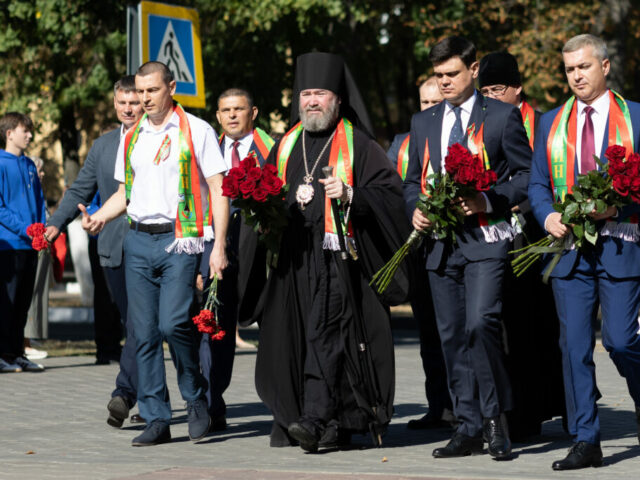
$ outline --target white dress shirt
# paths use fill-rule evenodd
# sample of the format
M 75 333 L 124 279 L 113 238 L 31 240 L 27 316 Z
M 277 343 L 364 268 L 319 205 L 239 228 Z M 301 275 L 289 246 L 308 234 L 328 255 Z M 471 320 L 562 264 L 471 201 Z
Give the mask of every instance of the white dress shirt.
M 590 105 L 593 109 L 591 116 L 594 129 L 595 155 L 600 157 L 605 133 L 605 128 L 609 114 L 610 101 L 609 90 L 608 90 Z M 580 174 L 584 173 L 580 171 L 581 161 L 581 155 L 582 133 L 586 117 L 584 110 L 587 106 L 583 101 L 577 99 L 577 129 L 576 144 L 577 166 Z
M 238 148 L 239 158 L 241 162 L 248 154 L 253 140 L 253 130 L 242 138 L 237 140 L 239 143 Z M 224 160 L 226 164 L 228 169 L 232 168 L 232 147 L 235 140 L 226 135 L 225 134 L 223 144 L 224 156 Z
M 449 102 L 445 101 L 441 136 L 441 170 L 444 171 L 445 160 L 448 150 L 448 145 L 450 134 L 456 120 L 456 116 L 453 110 L 453 106 Z M 461 120 L 463 133 L 465 133 L 468 125 L 472 110 L 476 100 L 477 94 L 475 90 L 472 96 L 471 96 L 460 105 L 461 111 Z
M 174 222 L 176 218 L 178 205 L 179 167 L 178 161 L 179 153 L 179 115 L 174 112 L 167 124 L 158 130 L 154 129 L 146 118 L 141 125 L 138 138 L 131 156 L 131 165 L 134 177 L 127 212 L 133 221 L 148 224 Z M 206 208 L 208 186 L 205 179 L 218 173 L 225 172 L 227 168 L 221 153 L 213 128 L 206 122 L 186 112 L 191 132 L 192 141 L 199 172 L 191 172 L 199 175 L 203 212 Z M 124 138 L 120 139 L 114 178 L 123 184 L 125 180 L 124 163 Z M 171 141 L 169 157 L 157 165 L 152 163 L 167 133 Z

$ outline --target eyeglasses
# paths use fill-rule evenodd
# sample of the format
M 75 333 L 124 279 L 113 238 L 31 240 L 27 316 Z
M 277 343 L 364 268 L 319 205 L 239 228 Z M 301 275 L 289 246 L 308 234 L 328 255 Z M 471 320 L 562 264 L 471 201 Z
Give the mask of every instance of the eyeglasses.
M 480 93 L 485 96 L 503 96 L 505 93 L 508 87 L 507 85 L 495 85 L 488 87 L 484 87 L 480 89 Z

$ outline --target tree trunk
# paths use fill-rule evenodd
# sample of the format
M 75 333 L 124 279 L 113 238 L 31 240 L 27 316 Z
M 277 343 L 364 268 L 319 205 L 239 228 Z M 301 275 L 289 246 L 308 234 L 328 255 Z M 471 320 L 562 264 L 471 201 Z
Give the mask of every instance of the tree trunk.
M 630 0 L 606 0 L 602 5 L 596 19 L 592 30 L 594 34 L 600 36 L 606 41 L 611 67 L 608 79 L 608 83 L 609 87 L 623 94 L 624 93 L 626 58 L 626 43 L 628 31 L 628 15 L 630 12 Z
M 78 174 L 80 168 L 79 161 L 79 156 L 80 136 L 76 127 L 75 110 L 73 105 L 69 105 L 62 109 L 59 127 L 59 136 L 62 148 L 64 172 L 64 180 L 65 186 L 70 186 L 75 180 Z

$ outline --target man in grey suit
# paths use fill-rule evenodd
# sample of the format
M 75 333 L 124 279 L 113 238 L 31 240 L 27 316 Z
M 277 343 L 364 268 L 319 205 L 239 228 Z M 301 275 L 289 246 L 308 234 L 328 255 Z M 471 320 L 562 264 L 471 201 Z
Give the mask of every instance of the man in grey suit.
M 99 190 L 102 198 L 107 199 L 118 189 L 119 183 L 113 178 L 118 148 L 122 135 L 141 118 L 143 111 L 135 87 L 135 76 L 127 75 L 114 84 L 114 106 L 118 120 L 123 124 L 119 127 L 101 136 L 94 143 L 76 180 L 66 192 L 58 208 L 48 221 L 45 237 L 52 241 L 59 235 L 61 230 L 80 214 L 77 207 L 79 203 L 88 204 Z M 121 427 L 129 412 L 136 402 L 137 394 L 137 370 L 135 357 L 136 345 L 132 322 L 127 322 L 127 300 L 123 260 L 123 241 L 128 228 L 126 216 L 122 214 L 121 218 L 106 225 L 98 238 L 98 252 L 112 299 L 116 304 L 125 325 L 127 338 L 120 357 L 120 371 L 116 380 L 116 387 L 107 406 L 109 413 L 107 423 L 117 428 Z

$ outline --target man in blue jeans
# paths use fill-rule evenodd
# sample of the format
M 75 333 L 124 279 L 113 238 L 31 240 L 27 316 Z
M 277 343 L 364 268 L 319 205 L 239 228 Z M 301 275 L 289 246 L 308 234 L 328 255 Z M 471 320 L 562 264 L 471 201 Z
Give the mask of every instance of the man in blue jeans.
M 31 371 L 43 371 L 44 367 L 29 360 L 24 356 L 24 330 L 34 285 L 37 265 L 37 252 L 30 247 L 32 239 L 27 233 L 27 227 L 33 223 L 45 223 L 45 205 L 42 189 L 34 162 L 23 154 L 31 141 L 33 125 L 29 117 L 20 113 L 10 112 L 0 118 L 0 136 L 4 149 L 0 149 L 0 266 L 0 347 L 0 373 Z
M 211 209 L 213 216 L 215 240 L 210 260 L 210 272 L 222 278 L 222 273 L 227 264 L 225 249 L 229 210 L 228 199 L 222 197 L 221 184 L 226 167 L 216 140 L 215 133 L 209 124 L 185 112 L 173 99 L 176 83 L 170 70 L 161 62 L 148 62 L 140 67 L 136 74 L 136 89 L 145 112 L 142 118 L 122 139 L 117 156 L 115 178 L 121 183 L 118 190 L 92 217 L 87 214 L 83 205 L 78 205 L 83 212 L 83 226 L 92 234 L 99 232 L 106 222 L 116 218 L 126 210 L 130 220 L 130 229 L 126 236 L 124 245 L 126 282 L 129 293 L 129 314 L 137 337 L 138 399 L 140 415 L 148 422 L 144 432 L 132 441 L 133 446 L 146 446 L 170 441 L 171 412 L 165 375 L 163 339 L 167 339 L 177 371 L 178 382 L 183 399 L 187 402 L 189 437 L 196 442 L 207 434 L 211 423 L 205 397 L 206 382 L 200 372 L 193 324 L 189 316 L 198 264 L 198 254 L 204 250 L 204 230 L 207 193 L 211 191 Z

